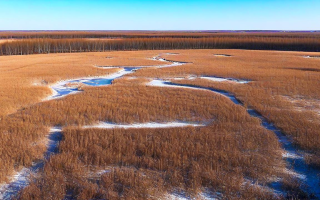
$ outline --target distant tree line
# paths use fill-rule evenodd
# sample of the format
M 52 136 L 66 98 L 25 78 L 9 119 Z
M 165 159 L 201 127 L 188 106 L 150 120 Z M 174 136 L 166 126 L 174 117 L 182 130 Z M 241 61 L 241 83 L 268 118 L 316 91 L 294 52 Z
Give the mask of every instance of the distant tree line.
M 241 49 L 264 50 L 306 51 L 311 51 L 316 52 L 320 51 L 320 38 L 316 37 L 293 37 L 289 36 L 279 37 L 270 36 L 240 35 L 236 38 L 234 35 L 228 36 L 219 35 L 221 36 L 196 38 L 192 37 L 175 38 L 169 37 L 149 38 L 151 37 L 141 38 L 128 38 L 104 40 L 102 39 L 89 39 L 85 38 L 61 39 L 44 38 L 16 40 L 0 44 L 0 55 L 21 55 L 36 54 L 59 53 L 86 52 L 99 52 L 106 51 L 129 50 L 150 50 L 173 49 Z

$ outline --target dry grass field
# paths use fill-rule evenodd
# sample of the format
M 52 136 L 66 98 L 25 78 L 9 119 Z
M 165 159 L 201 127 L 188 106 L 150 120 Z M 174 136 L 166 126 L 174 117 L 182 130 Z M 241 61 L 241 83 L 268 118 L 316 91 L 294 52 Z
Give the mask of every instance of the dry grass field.
M 8 56 L 0 57 L 0 116 L 6 115 L 24 107 L 24 106 L 38 102 L 52 92 L 48 89 L 48 85 L 60 80 L 82 77 L 93 76 L 101 76 L 119 71 L 116 69 L 101 69 L 96 66 L 127 66 L 154 65 L 163 64 L 160 62 L 146 59 L 146 57 L 152 58 L 154 53 L 127 52 L 119 53 L 111 52 L 109 53 L 94 53 L 70 54 L 31 55 L 27 57 L 23 56 Z
M 45 151 L 49 128 L 55 126 L 63 126 L 63 138 L 59 146 L 59 152 L 46 161 L 43 169 L 33 178 L 31 182 L 19 195 L 19 199 L 60 199 L 67 197 L 81 199 L 149 199 L 166 198 L 166 194 L 171 194 L 181 190 L 192 198 L 209 190 L 212 194 L 221 193 L 224 199 L 274 199 L 285 198 L 286 194 L 276 196 L 267 186 L 279 179 L 288 198 L 307 198 L 299 189 L 300 185 L 296 181 L 286 170 L 282 156 L 283 150 L 276 136 L 261 126 L 260 121 L 247 113 L 245 107 L 253 108 L 278 127 L 305 153 L 309 165 L 320 167 L 320 117 L 319 113 L 320 85 L 320 60 L 305 56 L 320 56 L 320 53 L 217 49 L 209 50 L 173 50 L 125 51 L 89 53 L 51 54 L 20 56 L 0 56 L 0 169 L 0 182 L 9 181 L 10 176 L 23 167 L 30 167 L 32 163 L 41 160 Z M 169 60 L 188 62 L 184 65 L 164 68 L 149 67 L 141 69 L 113 81 L 112 85 L 100 87 L 84 86 L 82 92 L 59 99 L 40 102 L 51 93 L 49 86 L 60 80 L 92 76 L 100 76 L 118 72 L 118 68 L 101 68 L 97 66 L 157 66 L 165 63 L 150 59 L 158 55 Z M 169 128 L 165 129 L 83 129 L 83 126 L 97 123 L 102 121 L 123 124 L 150 122 L 167 122 L 178 121 L 204 123 L 204 127 Z M 153 87 L 145 84 L 154 79 L 170 80 L 171 82 L 202 86 L 228 91 L 236 96 L 246 106 L 236 105 L 224 96 L 203 90 Z M 248 84 L 239 84 L 231 81 L 215 82 L 200 77 L 210 76 L 250 80 Z

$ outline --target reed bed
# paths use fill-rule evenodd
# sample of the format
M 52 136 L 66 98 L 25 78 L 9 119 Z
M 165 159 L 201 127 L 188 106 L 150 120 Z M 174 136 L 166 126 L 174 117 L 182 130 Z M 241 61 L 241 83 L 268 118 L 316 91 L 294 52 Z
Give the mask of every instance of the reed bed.
M 164 63 L 145 58 L 151 58 L 158 54 L 151 52 L 125 52 L 119 53 L 93 53 L 71 54 L 29 55 L 31 56 L 6 56 L 0 57 L 0 118 L 5 115 L 15 112 L 17 109 L 21 109 L 28 105 L 37 103 L 52 93 L 52 91 L 47 87 L 56 82 L 61 80 L 93 76 L 105 76 L 109 74 L 116 73 L 120 69 L 112 68 L 99 68 L 99 66 L 127 66 L 154 65 L 164 64 Z
M 21 193 L 21 197 L 26 199 L 35 196 L 39 199 L 53 192 L 65 196 L 67 190 L 72 198 L 83 199 L 101 198 L 106 199 L 155 199 L 178 190 L 187 191 L 188 195 L 196 197 L 205 187 L 213 192 L 221 192 L 225 198 L 238 198 L 243 199 L 254 197 L 277 199 L 270 191 L 262 191 L 249 184 L 244 184 L 245 180 L 250 179 L 259 180 L 261 184 L 268 182 L 268 177 L 279 174 L 269 166 L 278 167 L 278 146 L 272 135 L 267 133 L 260 127 L 249 123 L 236 124 L 231 127 L 229 123 L 221 124 L 205 128 L 140 129 L 133 130 L 117 129 L 112 130 L 90 129 L 85 130 L 71 127 L 64 130 L 64 138 L 60 145 L 61 154 L 54 156 L 49 162 L 42 175 Z M 92 179 L 89 174 L 91 167 L 110 170 Z M 57 183 L 54 190 L 50 185 Z
M 61 157 L 61 162 L 74 163 L 72 158 L 82 161 L 80 166 L 92 166 L 105 167 L 111 165 L 150 169 L 155 173 L 161 173 L 161 180 L 165 181 L 167 176 L 172 176 L 162 171 L 174 172 L 179 178 L 177 183 L 165 182 L 163 187 L 173 188 L 179 186 L 194 192 L 209 185 L 199 182 L 206 182 L 205 179 L 184 185 L 186 179 L 180 179 L 188 174 L 189 167 L 180 172 L 187 163 L 199 162 L 196 166 L 202 166 L 202 162 L 206 162 L 205 167 L 214 167 L 236 171 L 238 175 L 230 177 L 231 182 L 235 177 L 238 187 L 234 188 L 233 192 L 240 188 L 243 178 L 251 178 L 266 183 L 274 176 L 282 175 L 271 166 L 282 169 L 280 147 L 274 135 L 259 126 L 259 121 L 249 116 L 241 106 L 235 105 L 227 99 L 220 96 L 203 91 L 192 91 L 177 89 L 157 88 L 138 85 L 126 86 L 117 83 L 113 86 L 96 88 L 90 87 L 84 88 L 84 92 L 76 95 L 72 95 L 60 100 L 50 101 L 28 107 L 8 117 L 1 121 L 2 138 L 0 141 L 6 142 L 10 141 L 11 145 L 7 146 L 3 143 L 3 153 L 1 159 L 2 169 L 6 169 L 2 176 L 3 177 L 13 170 L 13 166 L 30 166 L 33 161 L 41 158 L 44 149 L 35 148 L 40 144 L 35 141 L 41 141 L 47 134 L 46 127 L 58 125 L 65 126 L 70 126 L 71 138 L 77 139 L 69 142 L 68 129 L 64 131 L 65 145 L 70 144 L 75 148 L 79 145 L 86 144 L 78 150 L 60 145 Z M 199 121 L 208 123 L 209 128 L 199 129 L 195 128 L 154 130 L 147 129 L 134 131 L 121 129 L 105 131 L 101 130 L 84 130 L 79 132 L 77 128 L 84 124 L 91 124 L 100 121 L 108 121 L 118 123 L 133 123 L 155 121 L 176 121 Z M 57 173 L 61 175 L 46 177 L 48 186 L 63 180 L 57 177 L 71 177 L 66 180 L 74 180 L 72 176 L 63 173 L 77 173 L 78 170 L 66 167 L 60 168 L 61 164 L 57 164 L 56 169 L 51 169 L 46 173 Z M 51 191 L 59 194 L 69 188 L 67 182 L 53 187 Z M 49 194 L 47 189 L 40 189 L 31 190 L 45 193 Z M 169 150 L 157 155 L 155 154 L 161 149 Z M 113 135 L 117 138 L 113 141 L 108 137 Z M 82 191 L 83 185 L 73 191 Z M 25 144 L 25 148 L 18 148 L 21 144 Z M 216 189 L 225 187 L 221 183 Z M 128 148 L 122 148 L 121 142 Z M 95 141 L 100 138 L 101 144 Z M 181 157 L 181 161 L 173 161 Z M 90 154 L 84 155 L 83 150 Z M 139 149 L 132 151 L 131 147 Z M 114 149 L 112 154 L 109 148 Z M 193 151 L 184 151 L 191 148 Z M 83 157 L 84 161 L 77 157 Z M 80 138 L 74 137 L 79 134 Z M 59 192 L 54 190 L 58 187 Z M 79 173 L 85 175 L 84 171 Z M 95 138 L 95 131 L 98 135 Z M 85 139 L 80 137 L 85 135 Z M 155 146 L 152 151 L 151 146 Z M 149 155 L 154 155 L 153 159 Z
M 201 58 L 189 57 L 187 52 L 176 56 L 179 59 L 184 59 L 190 62 L 194 62 L 195 66 L 189 65 L 178 67 L 174 69 L 162 69 L 157 73 L 152 74 L 147 70 L 137 72 L 136 76 L 171 77 L 178 75 L 187 79 L 183 80 L 173 80 L 173 82 L 187 84 L 197 85 L 219 89 L 231 92 L 244 103 L 246 107 L 251 107 L 258 111 L 270 121 L 282 130 L 286 134 L 292 137 L 294 141 L 297 145 L 313 154 L 314 162 L 310 162 L 319 167 L 316 157 L 320 155 L 319 143 L 320 143 L 319 131 L 320 125 L 320 119 L 317 102 L 320 98 L 320 92 L 318 89 L 320 86 L 320 75 L 317 70 L 309 71 L 302 70 L 306 68 L 320 69 L 320 63 L 315 60 L 307 60 L 302 56 L 306 53 L 285 53 L 261 51 L 218 50 L 214 52 L 224 52 L 233 55 L 233 57 L 218 58 L 214 58 L 209 54 L 200 54 Z M 214 82 L 199 78 L 202 76 L 213 76 L 230 77 L 242 79 L 251 80 L 250 84 L 236 84 L 229 82 Z M 188 80 L 188 74 L 195 75 L 200 77 L 192 80 Z M 299 105 L 291 99 L 299 99 Z M 319 55 L 310 52 L 311 55 Z
M 273 133 L 262 128 L 258 119 L 250 117 L 242 106 L 235 105 L 226 98 L 208 91 L 153 87 L 144 85 L 149 81 L 156 78 L 164 79 L 182 77 L 186 80 L 170 80 L 174 82 L 191 84 L 221 89 L 234 93 L 248 107 L 253 107 L 286 133 L 303 149 L 309 151 L 309 163 L 318 166 L 319 144 L 318 132 L 319 128 L 319 118 L 310 107 L 298 111 L 296 104 L 288 99 L 300 97 L 299 107 L 304 106 L 303 102 L 313 102 L 320 98 L 319 87 L 320 76 L 316 70 L 299 70 L 304 68 L 320 69 L 318 59 L 308 59 L 303 56 L 318 56 L 318 53 L 234 50 L 180 50 L 59 54 L 0 57 L 2 74 L 1 99 L 7 107 L 12 106 L 11 114 L 4 113 L 0 121 L 0 182 L 7 181 L 8 177 L 23 166 L 27 167 L 37 160 L 42 159 L 49 127 L 60 125 L 66 127 L 63 132 L 64 136 L 59 148 L 60 154 L 55 155 L 46 163 L 44 168 L 26 189 L 21 192 L 20 199 L 59 199 L 68 195 L 77 199 L 100 198 L 116 199 L 132 197 L 137 199 L 156 198 L 166 193 L 172 193 L 176 189 L 184 190 L 192 197 L 207 187 L 213 192 L 222 192 L 226 198 L 261 199 L 276 198 L 264 190 L 243 183 L 247 180 L 258 180 L 262 185 L 272 182 L 272 178 L 281 177 L 285 185 L 295 186 L 294 181 L 283 172 L 282 152 L 276 137 Z M 111 86 L 101 87 L 83 87 L 83 92 L 56 100 L 33 104 L 50 92 L 46 85 L 61 79 L 106 74 L 118 69 L 103 70 L 94 66 L 127 65 L 156 65 L 164 63 L 147 59 L 159 55 L 169 60 L 185 61 L 189 64 L 167 68 L 145 68 L 115 81 Z M 117 123 L 161 122 L 180 121 L 207 123 L 207 127 L 197 128 L 145 129 L 129 130 L 119 129 L 111 130 L 91 129 L 83 130 L 80 126 L 98 123 L 100 120 Z M 228 82 L 212 82 L 199 78 L 203 76 L 213 76 L 228 77 L 252 80 L 247 84 L 236 84 Z M 91 177 L 92 168 L 105 169 L 112 168 L 111 172 Z M 228 54 L 232 57 L 217 57 L 213 54 Z M 33 82 L 42 83 L 37 86 L 30 86 Z M 198 76 L 194 80 L 189 80 L 189 76 Z M 28 82 L 29 91 L 23 86 Z M 176 53 L 171 56 L 164 53 Z M 17 78 L 4 78 L 10 76 Z

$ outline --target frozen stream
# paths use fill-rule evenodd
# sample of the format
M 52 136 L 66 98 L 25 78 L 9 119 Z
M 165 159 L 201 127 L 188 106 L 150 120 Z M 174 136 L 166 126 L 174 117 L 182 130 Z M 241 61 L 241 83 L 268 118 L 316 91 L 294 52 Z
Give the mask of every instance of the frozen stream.
M 268 130 L 272 131 L 277 136 L 279 141 L 282 145 L 283 149 L 285 150 L 285 154 L 283 156 L 286 160 L 288 172 L 292 174 L 302 182 L 301 189 L 305 192 L 310 195 L 310 198 L 315 199 L 320 199 L 320 184 L 319 177 L 320 171 L 307 165 L 302 155 L 289 139 L 276 127 L 271 123 L 268 122 L 261 114 L 256 111 L 252 109 L 248 109 L 247 111 L 250 116 L 259 118 L 262 121 L 261 125 Z M 238 105 L 243 105 L 235 96 L 225 91 L 221 90 L 213 89 L 208 87 L 204 87 L 185 84 L 178 84 L 167 81 L 154 80 L 147 84 L 151 86 L 166 87 L 172 87 L 183 88 L 196 89 L 207 90 L 224 96 L 230 99 L 234 103 Z M 281 186 L 279 182 L 275 182 L 269 185 L 275 192 L 281 194 L 282 192 Z
M 121 69 L 116 73 L 110 75 L 99 77 L 89 77 L 67 80 L 61 81 L 49 87 L 53 90 L 53 94 L 44 100 L 51 100 L 65 97 L 65 96 L 81 92 L 81 84 L 92 86 L 104 86 L 112 84 L 113 80 L 121 77 L 127 74 L 132 73 L 136 70 L 145 67 L 154 67 L 158 68 L 178 66 L 184 64 L 179 62 L 167 61 L 158 56 L 152 59 L 169 63 L 170 64 L 151 66 L 133 67 L 116 67 Z M 58 145 L 62 138 L 62 131 L 61 127 L 52 127 L 48 135 L 47 151 L 45 152 L 43 160 L 33 164 L 32 166 L 28 168 L 24 167 L 19 171 L 14 174 L 8 184 L 0 184 L 0 199 L 12 199 L 24 188 L 29 184 L 29 178 L 43 168 L 45 160 L 49 159 L 52 154 L 58 153 Z M 176 127 L 199 126 L 205 126 L 202 124 L 196 124 L 181 122 L 153 123 L 131 124 L 116 124 L 104 122 L 94 125 L 88 126 L 84 126 L 84 128 L 102 128 L 106 129 L 115 128 L 170 128 Z
M 7 184 L 0 185 L 0 199 L 9 200 L 9 199 L 13 199 L 15 195 L 29 184 L 29 177 L 35 174 L 41 169 L 43 168 L 45 160 L 49 159 L 50 156 L 58 152 L 58 145 L 62 138 L 62 131 L 60 127 L 54 127 L 50 129 L 50 131 L 48 137 L 47 150 L 44 155 L 44 160 L 38 162 L 33 164 L 30 168 L 23 168 L 18 172 L 11 178 L 11 182 Z
M 299 175 L 298 177 L 303 183 L 302 189 L 310 195 L 312 194 L 311 198 L 315 198 L 320 199 L 319 179 L 318 178 L 319 171 L 309 167 L 305 162 L 303 157 L 289 139 L 284 135 L 274 125 L 270 123 L 260 114 L 254 110 L 250 109 L 246 111 L 252 116 L 259 118 L 262 122 L 262 126 L 267 129 L 274 132 L 286 153 L 284 154 L 287 164 L 287 170 Z M 51 128 L 48 138 L 49 138 L 48 148 L 43 161 L 36 163 L 31 168 L 24 168 L 15 174 L 10 183 L 2 185 L 0 185 L 0 199 L 10 199 L 21 190 L 28 185 L 28 177 L 34 174 L 42 168 L 44 164 L 44 160 L 48 159 L 51 155 L 58 152 L 58 145 L 62 138 L 62 132 L 60 127 Z M 51 86 L 53 93 L 54 94 L 44 100 L 51 100 L 65 97 L 65 96 L 81 92 L 81 85 L 100 86 L 104 86 L 112 84 L 112 81 L 125 75 L 134 72 L 138 69 L 143 68 L 143 67 L 119 67 L 119 72 L 103 77 L 88 77 L 76 79 L 61 81 Z M 85 126 L 82 128 L 166 128 L 173 127 L 196 126 L 205 126 L 202 124 L 193 124 L 181 122 L 154 123 L 134 124 L 115 124 L 104 122 L 89 126 Z M 197 89 L 206 90 L 220 94 L 228 98 L 235 104 L 242 105 L 242 103 L 231 94 L 225 91 L 213 89 L 212 88 L 180 84 L 176 84 L 168 81 L 154 80 L 147 85 L 161 87 L 173 87 L 191 89 Z M 169 62 L 169 64 L 154 66 L 143 66 L 146 67 L 171 67 L 185 64 L 186 63 L 166 60 L 158 56 L 152 59 L 165 62 Z M 244 84 L 249 82 L 246 80 L 239 80 L 230 78 L 212 77 L 202 77 L 202 78 L 213 81 L 229 81 Z M 275 193 L 282 194 L 281 186 L 278 181 L 269 185 Z
M 161 68 L 179 66 L 187 63 L 166 60 L 158 56 L 157 57 L 153 57 L 152 60 L 155 60 L 165 62 L 170 64 L 161 65 L 147 66 L 136 66 L 114 67 L 99 67 L 102 68 L 119 68 L 120 70 L 116 73 L 110 75 L 98 77 L 88 77 L 61 81 L 49 87 L 53 90 L 53 94 L 45 99 L 46 100 L 50 100 L 64 97 L 68 95 L 75 94 L 81 92 L 81 85 L 98 86 L 104 86 L 112 84 L 112 81 L 125 75 L 128 74 L 135 72 L 137 69 L 150 67 Z
M 100 123 L 95 125 L 83 126 L 82 128 L 88 129 L 90 128 L 109 129 L 123 128 L 124 129 L 130 129 L 149 128 L 166 128 L 183 127 L 194 126 L 192 127 L 202 126 L 206 126 L 203 124 L 193 123 L 179 122 L 175 122 L 159 123 L 153 122 L 155 123 L 145 123 L 127 124 L 117 124 L 104 122 L 100 122 Z

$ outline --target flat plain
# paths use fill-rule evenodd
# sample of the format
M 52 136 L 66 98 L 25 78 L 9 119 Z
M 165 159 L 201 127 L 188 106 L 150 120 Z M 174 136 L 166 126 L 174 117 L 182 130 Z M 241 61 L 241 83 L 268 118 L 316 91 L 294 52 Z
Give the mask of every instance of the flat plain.
M 315 52 L 227 49 L 166 49 L 160 50 L 87 52 L 0 56 L 0 183 L 0 197 L 24 199 L 174 199 L 283 199 L 287 198 L 314 199 L 319 198 L 319 179 L 320 157 L 320 58 L 320 53 Z M 62 91 L 55 91 L 57 83 Z M 60 94 L 59 98 L 55 98 L 56 93 Z

